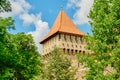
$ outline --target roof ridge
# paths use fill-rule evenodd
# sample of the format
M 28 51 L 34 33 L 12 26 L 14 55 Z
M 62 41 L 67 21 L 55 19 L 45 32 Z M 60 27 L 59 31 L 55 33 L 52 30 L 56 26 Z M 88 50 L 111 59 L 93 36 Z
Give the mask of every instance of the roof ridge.
M 60 25 L 58 29 L 58 32 L 61 28 L 62 22 L 62 10 L 59 12 L 61 12 L 60 15 Z

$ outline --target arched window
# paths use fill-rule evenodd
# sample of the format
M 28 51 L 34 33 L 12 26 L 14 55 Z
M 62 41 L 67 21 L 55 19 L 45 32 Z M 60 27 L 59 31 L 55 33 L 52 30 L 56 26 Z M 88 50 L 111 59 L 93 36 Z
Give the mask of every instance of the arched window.
M 76 53 L 79 51 L 75 50 L 75 54 Z
M 81 50 L 78 52 L 81 53 Z
M 68 54 L 70 52 L 68 48 L 67 51 Z
M 83 51 L 83 54 L 85 54 L 85 51 Z
M 73 53 L 73 49 L 72 48 L 71 53 Z
M 63 52 L 65 53 L 65 48 L 63 48 Z

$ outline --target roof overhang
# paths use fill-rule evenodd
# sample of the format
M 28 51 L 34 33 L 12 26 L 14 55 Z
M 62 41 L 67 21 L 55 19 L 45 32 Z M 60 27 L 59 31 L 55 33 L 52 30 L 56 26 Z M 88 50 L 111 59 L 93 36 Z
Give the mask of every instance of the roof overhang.
M 78 36 L 85 36 L 85 34 L 81 35 L 83 34 L 78 34 L 68 33 L 60 31 L 57 32 L 50 36 L 45 38 L 39 42 L 41 43 L 39 44 L 42 44 L 53 37 L 54 36 L 60 33 L 61 34 L 65 34 Z

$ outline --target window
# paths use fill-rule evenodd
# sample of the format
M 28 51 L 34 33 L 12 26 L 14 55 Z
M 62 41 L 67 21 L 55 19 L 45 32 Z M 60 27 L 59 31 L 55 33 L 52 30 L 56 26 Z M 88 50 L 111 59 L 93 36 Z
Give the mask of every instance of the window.
M 69 47 L 69 44 L 67 44 L 67 47 Z
M 77 44 L 76 47 L 77 49 Z
M 82 37 L 80 37 L 81 42 L 83 45 L 84 42 Z
M 75 42 L 78 43 L 77 38 L 77 36 L 75 36 Z
M 63 42 L 63 46 L 64 48 L 64 44 Z
M 61 34 L 59 34 L 59 41 L 61 38 Z
M 67 49 L 68 54 L 69 53 L 69 49 Z
M 56 42 L 56 38 L 54 38 L 54 44 Z
M 73 53 L 73 50 L 71 50 L 71 53 Z
M 79 51 L 75 50 L 75 54 L 76 53 Z
M 74 47 L 73 44 L 72 47 Z
M 65 52 L 65 47 L 63 50 L 64 54 Z
M 72 42 L 72 36 L 70 34 L 70 42 Z
M 83 51 L 83 54 L 85 54 L 85 51 Z
M 78 52 L 81 53 L 81 50 Z
M 64 33 L 64 39 L 66 42 L 66 35 Z

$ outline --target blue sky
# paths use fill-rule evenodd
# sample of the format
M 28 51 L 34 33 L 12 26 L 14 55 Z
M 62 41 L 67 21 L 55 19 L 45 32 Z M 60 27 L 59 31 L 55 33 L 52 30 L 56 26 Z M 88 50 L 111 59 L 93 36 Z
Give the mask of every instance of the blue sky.
M 54 22 L 61 8 L 62 5 L 63 9 L 65 12 L 72 20 L 78 28 L 79 29 L 84 32 L 87 33 L 91 33 L 90 26 L 88 22 L 90 20 L 87 17 L 87 16 L 89 13 L 91 7 L 93 3 L 93 0 L 10 0 L 12 5 L 12 12 L 6 13 L 1 13 L 0 16 L 5 17 L 11 16 L 15 20 L 15 24 L 16 30 L 11 30 L 10 32 L 14 34 L 18 33 L 19 32 L 25 32 L 27 34 L 32 34 L 33 37 L 36 45 L 38 46 L 38 49 L 41 53 L 41 45 L 39 43 L 40 40 L 48 33 Z

